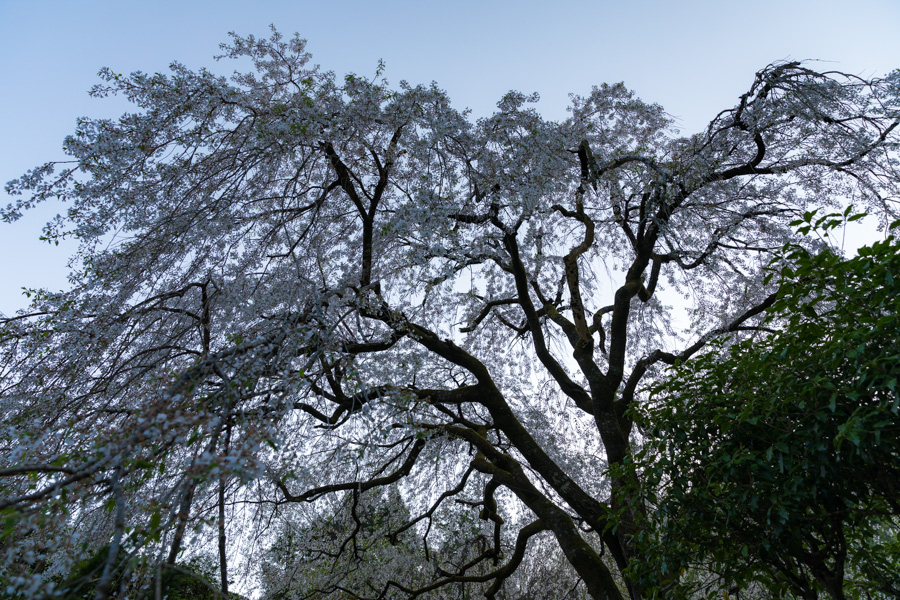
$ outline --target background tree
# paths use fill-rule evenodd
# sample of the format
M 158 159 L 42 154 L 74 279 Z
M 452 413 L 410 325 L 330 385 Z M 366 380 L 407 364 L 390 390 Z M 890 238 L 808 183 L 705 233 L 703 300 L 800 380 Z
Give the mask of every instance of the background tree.
M 529 540 L 530 552 L 502 541 L 498 544 L 503 554 L 515 560 L 516 569 L 510 572 L 501 588 L 491 575 L 497 563 L 479 561 L 479 555 L 494 544 L 492 538 L 500 532 L 489 519 L 481 519 L 465 502 L 455 502 L 434 512 L 432 525 L 423 532 L 413 526 L 417 523 L 394 490 L 390 497 L 369 499 L 368 506 L 363 498 L 343 497 L 339 506 L 313 506 L 304 511 L 295 505 L 286 507 L 291 513 L 279 516 L 280 531 L 264 556 L 261 568 L 261 586 L 264 598 L 325 598 L 364 589 L 366 595 L 403 598 L 407 594 L 388 583 L 396 580 L 423 589 L 422 597 L 472 599 L 488 596 L 503 600 L 541 599 L 553 597 L 575 599 L 587 598 L 583 583 L 548 534 L 538 532 Z M 428 585 L 464 569 L 470 580 L 441 585 Z
M 721 112 L 701 134 L 678 138 L 662 108 L 642 102 L 620 84 L 596 87 L 587 97 L 574 97 L 570 119 L 548 123 L 527 105 L 532 98 L 510 91 L 492 117 L 472 122 L 436 87 L 390 86 L 381 78 L 344 77 L 312 67 L 302 39 L 235 37 L 224 55 L 252 62 L 253 70 L 227 79 L 174 64 L 171 75 L 105 72 L 93 95 L 123 94 L 138 110 L 115 121 L 83 119 L 65 145 L 72 162 L 45 164 L 6 186 L 22 200 L 1 213 L 8 221 L 48 197 L 70 202 L 68 213 L 47 225 L 45 237 L 76 236 L 81 242 L 68 292 L 34 291 L 32 308 L 0 323 L 3 576 L 17 591 L 37 595 L 84 550 L 110 544 L 97 595 L 106 596 L 115 567 L 135 554 L 150 557 L 157 572 L 206 538 L 216 539 L 225 582 L 230 558 L 248 555 L 279 530 L 271 525 L 283 506 L 377 495 L 391 486 L 403 497 L 417 534 L 426 537 L 442 506 L 459 500 L 490 525 L 491 535 L 467 563 L 445 570 L 421 587 L 415 580 L 389 581 L 382 594 L 356 589 L 357 595 L 418 597 L 444 586 L 474 585 L 499 590 L 542 532 L 549 532 L 592 598 L 642 598 L 644 582 L 625 575 L 630 563 L 644 559 L 636 545 L 647 519 L 619 471 L 635 451 L 632 409 L 644 399 L 636 390 L 664 364 L 686 361 L 718 336 L 753 329 L 777 297 L 762 275 L 769 258 L 792 235 L 788 223 L 807 210 L 852 201 L 882 215 L 894 214 L 897 191 L 896 153 L 900 73 L 872 81 L 790 62 L 760 70 L 735 108 Z M 683 330 L 663 290 L 687 293 L 697 309 Z M 149 586 L 153 569 L 135 580 Z
M 649 437 L 636 463 L 654 508 L 648 511 L 657 530 L 646 538 L 656 568 L 677 572 L 693 565 L 720 575 L 717 579 L 685 581 L 699 588 L 701 583 L 743 587 L 753 581 L 766 581 L 768 589 L 785 589 L 802 598 L 816 598 L 821 590 L 833 598 L 893 598 L 900 594 L 900 537 L 900 397 L 897 393 L 900 339 L 900 246 L 894 236 L 858 250 L 857 256 L 846 260 L 827 248 L 815 255 L 800 246 L 787 246 L 778 278 L 779 292 L 766 322 L 774 331 L 708 353 L 679 367 L 659 385 L 638 420 L 647 424 Z M 841 223 L 840 214 L 819 217 L 807 212 L 800 230 L 829 230 Z

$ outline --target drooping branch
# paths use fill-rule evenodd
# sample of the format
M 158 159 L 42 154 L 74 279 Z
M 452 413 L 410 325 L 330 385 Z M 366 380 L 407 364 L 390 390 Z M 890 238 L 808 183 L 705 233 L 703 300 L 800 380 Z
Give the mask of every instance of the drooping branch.
M 413 442 L 405 460 L 402 465 L 391 474 L 366 480 L 346 482 L 316 487 L 310 489 L 298 494 L 293 494 L 282 480 L 274 480 L 273 482 L 281 491 L 286 502 L 310 502 L 326 494 L 341 491 L 350 491 L 363 492 L 378 487 L 382 487 L 392 484 L 409 475 L 418 458 L 426 444 L 426 440 L 418 439 Z M 402 452 L 406 452 L 405 448 Z
M 483 308 L 473 321 L 467 327 L 460 328 L 460 332 L 465 333 L 472 333 L 478 326 L 490 313 L 494 307 L 515 304 L 519 303 L 516 298 L 507 298 L 505 299 L 499 299 L 486 302 Z
M 773 305 L 778 297 L 778 291 L 771 294 L 755 306 L 749 309 L 731 321 L 727 325 L 713 329 L 701 336 L 692 344 L 677 354 L 659 350 L 654 351 L 637 362 L 624 387 L 617 409 L 624 419 L 628 408 L 634 400 L 634 396 L 638 385 L 650 367 L 658 362 L 662 362 L 669 365 L 685 362 L 715 338 L 722 335 L 742 330 L 745 322 L 763 313 Z

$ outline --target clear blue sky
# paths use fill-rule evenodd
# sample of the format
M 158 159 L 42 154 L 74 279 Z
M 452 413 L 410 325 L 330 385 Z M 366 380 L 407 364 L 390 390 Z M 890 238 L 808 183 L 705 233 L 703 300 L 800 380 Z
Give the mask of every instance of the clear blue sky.
M 206 66 L 228 73 L 231 66 L 211 60 L 229 31 L 266 36 L 270 22 L 286 35 L 297 31 L 308 40 L 315 62 L 338 73 L 373 74 L 379 58 L 386 60 L 389 81 L 438 82 L 460 108 L 469 106 L 476 116 L 489 114 L 502 94 L 511 89 L 541 93 L 540 109 L 547 117 L 564 118 L 568 92 L 586 93 L 594 83 L 622 81 L 646 101 L 658 102 L 677 118 L 686 134 L 696 131 L 721 109 L 729 108 L 750 83 L 756 70 L 775 60 L 815 58 L 832 61 L 835 68 L 867 76 L 882 75 L 900 66 L 900 0 L 813 1 L 641 0 L 566 1 L 458 0 L 446 2 L 383 0 L 200 1 L 0 0 L 0 184 L 45 161 L 63 158 L 61 143 L 79 116 L 116 116 L 128 108 L 117 100 L 93 101 L 86 94 L 102 65 L 120 72 L 161 71 L 174 59 L 194 68 Z M 25 304 L 20 287 L 65 287 L 66 261 L 73 246 L 50 247 L 38 241 L 42 224 L 63 208 L 49 205 L 12 225 L 0 223 L 0 311 L 10 315 Z M 0 205 L 10 200 L 0 191 Z

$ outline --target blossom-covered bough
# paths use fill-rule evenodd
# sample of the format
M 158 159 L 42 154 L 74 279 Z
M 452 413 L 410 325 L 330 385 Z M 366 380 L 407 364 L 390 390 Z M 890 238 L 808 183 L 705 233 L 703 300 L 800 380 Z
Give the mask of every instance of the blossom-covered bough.
M 1 213 L 8 222 L 39 201 L 61 199 L 68 213 L 46 225 L 46 237 L 79 239 L 69 292 L 34 291 L 30 309 L 0 321 L 0 511 L 0 576 L 14 591 L 38 597 L 52 588 L 90 590 L 98 598 L 160 593 L 162 574 L 189 555 L 216 549 L 223 587 L 250 563 L 265 594 L 289 597 L 437 598 L 468 586 L 470 593 L 499 598 L 526 580 L 515 574 L 556 547 L 560 590 L 600 598 L 640 598 L 666 591 L 667 572 L 652 591 L 627 577 L 644 521 L 634 486 L 622 486 L 623 469 L 639 439 L 629 410 L 644 399 L 641 386 L 721 335 L 750 335 L 773 300 L 773 287 L 763 284 L 764 266 L 792 235 L 789 222 L 813 208 L 854 204 L 886 218 L 897 215 L 898 74 L 872 81 L 795 62 L 772 64 L 756 74 L 749 91 L 698 135 L 678 138 L 661 107 L 641 102 L 621 85 L 603 85 L 573 100 L 570 119 L 546 122 L 527 104 L 533 99 L 511 91 L 491 117 L 472 122 L 440 89 L 352 76 L 341 79 L 311 66 L 302 39 L 234 37 L 225 56 L 252 60 L 254 71 L 228 79 L 174 64 L 171 75 L 105 72 L 93 95 L 124 94 L 137 108 L 117 121 L 83 119 L 64 146 L 72 161 L 45 164 L 7 186 L 21 200 Z M 80 560 L 100 552 L 97 568 L 78 578 L 71 575 Z

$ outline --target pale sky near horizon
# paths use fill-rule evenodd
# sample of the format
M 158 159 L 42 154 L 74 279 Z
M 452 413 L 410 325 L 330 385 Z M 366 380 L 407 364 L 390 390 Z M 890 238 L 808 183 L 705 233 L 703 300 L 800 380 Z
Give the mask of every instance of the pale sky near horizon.
M 108 66 L 118 72 L 165 71 L 172 60 L 226 74 L 234 67 L 212 59 L 229 31 L 266 36 L 270 22 L 286 35 L 297 32 L 306 39 L 314 62 L 337 73 L 374 74 L 379 59 L 386 61 L 386 76 L 393 84 L 404 78 L 414 84 L 438 81 L 458 108 L 471 107 L 474 117 L 490 115 L 496 101 L 509 89 L 541 93 L 540 111 L 548 118 L 565 119 L 569 93 L 585 94 L 597 83 L 623 81 L 644 100 L 659 103 L 674 116 L 685 134 L 699 130 L 721 110 L 729 108 L 752 81 L 754 72 L 773 61 L 785 59 L 823 59 L 828 67 L 865 76 L 879 76 L 900 67 L 900 0 L 858 0 L 849 5 L 835 0 L 730 2 L 726 0 L 532 1 L 495 0 L 440 2 L 416 1 L 285 1 L 247 0 L 130 2 L 124 0 L 34 1 L 0 0 L 0 184 L 45 161 L 65 159 L 60 146 L 79 116 L 114 117 L 129 109 L 121 100 L 91 100 L 86 94 L 101 67 Z M 38 240 L 43 223 L 65 207 L 46 205 L 13 224 L 0 223 L 0 310 L 8 316 L 26 305 L 21 287 L 65 288 L 66 262 L 75 245 L 52 247 Z M 0 206 L 12 200 L 0 190 Z

